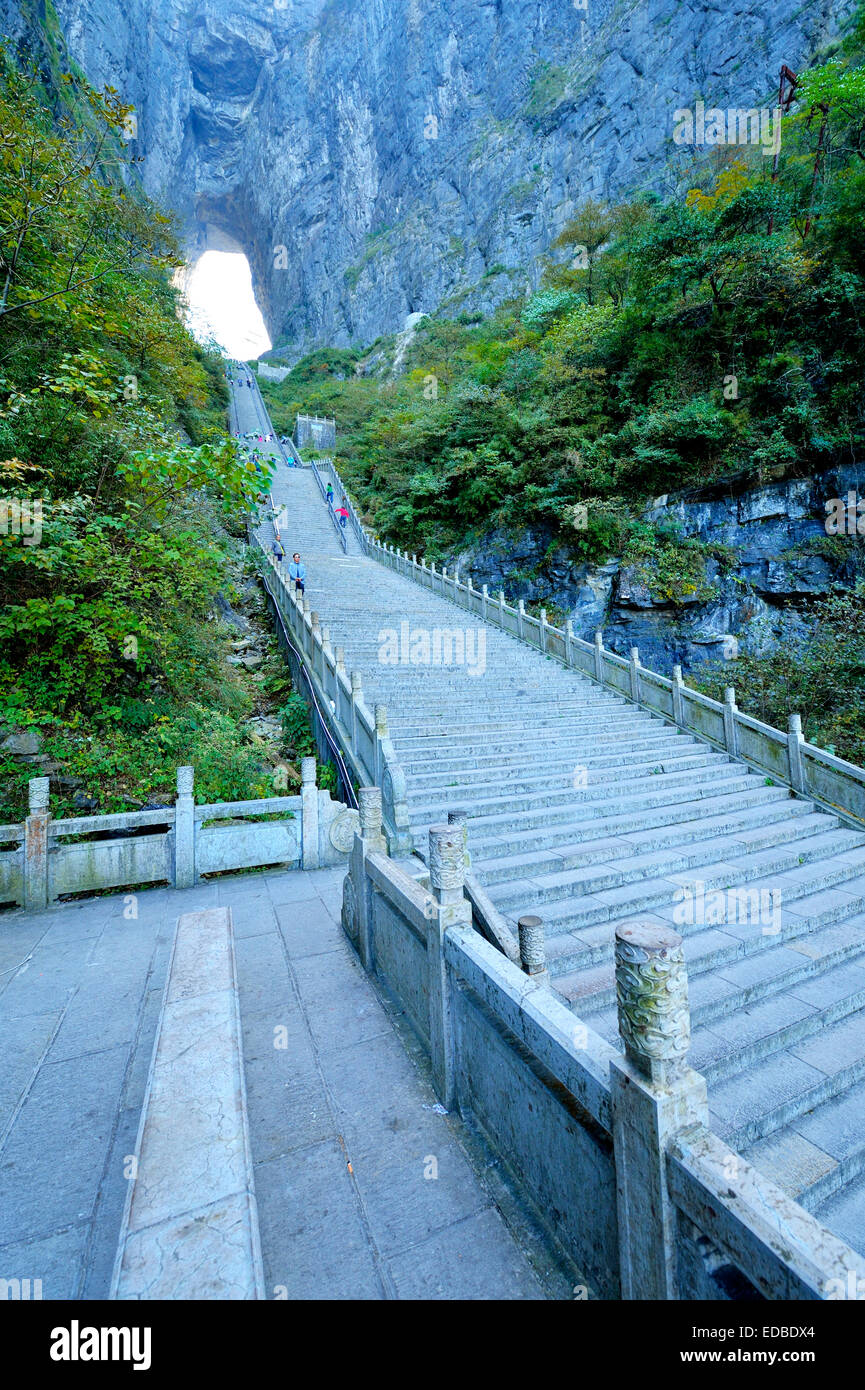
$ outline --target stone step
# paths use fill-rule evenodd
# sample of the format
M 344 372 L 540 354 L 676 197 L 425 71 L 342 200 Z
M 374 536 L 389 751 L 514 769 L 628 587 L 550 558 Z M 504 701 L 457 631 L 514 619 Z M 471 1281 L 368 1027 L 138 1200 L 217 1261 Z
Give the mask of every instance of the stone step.
M 715 1085 L 710 1094 L 710 1113 L 712 1128 L 734 1149 L 743 1152 L 769 1137 L 794 1128 L 798 1131 L 808 1116 L 831 1101 L 840 1099 L 853 1087 L 865 1079 L 865 1057 L 851 1054 L 852 1060 L 837 1070 L 828 1072 L 798 1056 L 799 1051 L 813 1058 L 819 1036 L 779 1052 L 774 1052 L 752 1067 L 745 1086 L 741 1076 L 734 1076 Z M 855 1029 L 862 1028 L 865 1021 L 861 1012 L 848 1019 Z M 831 1116 L 834 1111 L 823 1111 Z
M 506 732 L 503 727 L 489 726 L 485 734 L 464 736 L 458 731 L 443 729 L 417 737 L 407 737 L 393 728 L 388 712 L 389 733 L 405 764 L 419 757 L 428 762 L 444 757 L 474 757 L 479 746 L 488 755 L 523 755 L 526 762 L 532 754 L 542 755 L 547 751 L 593 748 L 628 747 L 639 741 L 676 738 L 673 730 L 659 726 L 657 733 L 644 726 L 623 727 L 614 734 L 596 736 L 590 728 L 576 728 L 569 724 L 542 726 L 542 732 L 536 732 L 533 724 L 521 731 L 510 726 Z M 681 735 L 675 740 L 680 747 L 703 748 L 707 746 Z
M 728 886 L 724 873 L 730 869 L 730 883 L 742 881 L 734 876 L 737 866 L 754 863 L 760 876 L 794 868 L 802 862 L 833 855 L 865 841 L 858 833 L 833 827 L 833 818 L 816 814 L 812 819 L 791 818 L 764 847 L 761 831 L 750 840 L 734 835 L 684 846 L 639 853 L 630 852 L 603 863 L 491 885 L 489 896 L 504 916 L 528 903 L 546 912 L 552 904 L 567 907 L 573 899 L 582 899 L 638 881 L 672 894 L 687 880 L 704 882 L 706 893 Z M 712 880 L 691 873 L 692 869 L 708 867 L 713 875 Z M 768 857 L 758 854 L 768 848 Z
M 470 838 L 474 874 L 486 887 L 518 877 L 523 880 L 546 872 L 559 873 L 620 860 L 633 855 L 668 851 L 672 856 L 678 847 L 734 837 L 743 848 L 767 847 L 793 837 L 817 832 L 838 825 L 837 819 L 821 812 L 809 811 L 809 802 L 783 801 L 783 820 L 777 801 L 726 818 L 712 814 L 713 807 L 707 805 L 705 821 L 684 820 L 679 826 L 666 822 L 660 829 L 563 845 L 556 849 L 537 849 L 524 854 L 508 853 L 499 858 L 484 859 L 476 857 L 476 849 Z
M 449 760 L 431 760 L 422 772 L 415 769 L 412 784 L 419 789 L 433 789 L 442 785 L 452 785 L 452 781 L 446 783 L 444 779 L 463 778 L 473 787 L 495 786 L 505 779 L 510 789 L 517 790 L 524 779 L 527 763 L 537 770 L 531 780 L 533 784 L 547 777 L 552 786 L 561 781 L 574 786 L 575 774 L 584 772 L 593 777 L 617 775 L 623 767 L 645 769 L 649 773 L 668 769 L 674 763 L 679 766 L 694 765 L 690 760 L 714 755 L 688 746 L 684 740 L 678 743 L 671 740 L 645 749 L 621 749 L 616 752 L 581 752 L 575 763 L 576 751 L 573 747 L 567 757 L 561 756 L 558 749 L 552 749 L 542 762 L 524 758 L 518 763 L 516 753 L 512 764 L 491 759 L 486 767 L 453 768 L 441 765 Z
M 425 755 L 414 753 L 402 759 L 402 766 L 406 774 L 422 775 L 431 768 L 440 771 L 481 771 L 486 768 L 519 766 L 551 752 L 560 756 L 563 745 L 540 736 L 536 739 L 527 738 L 514 742 L 498 753 L 491 751 L 449 754 L 442 748 Z M 627 742 L 614 736 L 604 737 L 586 735 L 580 740 L 568 739 L 567 746 L 572 764 L 577 751 L 591 750 L 591 756 L 627 759 L 633 753 L 649 755 L 652 750 L 678 751 L 685 740 L 673 730 L 661 728 L 655 733 L 628 737 Z
M 435 740 L 447 739 L 450 745 L 465 744 L 472 745 L 489 737 L 500 738 L 513 744 L 538 729 L 560 731 L 563 738 L 572 738 L 580 735 L 591 736 L 598 728 L 598 717 L 581 718 L 554 711 L 528 719 L 523 723 L 506 713 L 480 721 L 465 722 L 454 718 L 452 710 L 443 706 L 441 717 L 434 722 L 430 720 L 423 724 L 404 725 L 395 716 L 386 699 L 376 699 L 375 703 L 384 703 L 388 711 L 389 726 L 400 746 L 409 748 L 420 745 L 432 745 Z M 644 733 L 647 728 L 659 728 L 659 721 L 654 721 L 651 716 L 641 719 L 626 712 L 623 717 L 612 722 L 604 715 L 604 725 L 625 737 L 632 732 Z
M 709 944 L 700 956 L 692 953 L 689 962 L 689 997 L 692 1025 L 690 1063 L 713 1083 L 741 1072 L 765 1056 L 820 1033 L 865 1006 L 865 915 L 858 913 L 842 922 L 792 938 L 724 964 Z M 584 1007 L 580 1014 L 606 1039 L 615 1044 L 618 1029 L 615 1003 L 609 1003 L 602 1009 Z M 706 932 L 692 939 L 692 946 L 697 947 Z M 700 998 L 709 1000 L 710 1008 L 701 1007 Z M 816 996 L 808 1000 L 816 980 Z
M 621 777 L 615 775 L 616 768 L 610 769 L 612 776 L 604 776 L 609 765 L 601 764 L 597 767 L 598 782 L 590 777 L 584 788 L 582 782 L 582 772 L 571 763 L 567 770 L 557 772 L 546 767 L 542 771 L 531 774 L 511 771 L 506 777 L 487 780 L 472 779 L 465 774 L 443 774 L 442 778 L 431 776 L 414 779 L 413 789 L 406 794 L 409 807 L 428 801 L 431 795 L 452 791 L 466 802 L 482 801 L 506 786 L 511 797 L 544 789 L 554 792 L 562 788 L 580 791 L 595 791 L 600 795 L 612 795 L 621 784 Z M 674 756 L 654 757 L 643 762 L 636 759 L 630 764 L 627 781 L 632 784 L 657 776 L 700 771 L 730 761 L 725 755 L 704 750 L 687 752 Z M 453 779 L 448 782 L 442 780 L 449 775 Z
M 697 1022 L 709 1022 L 785 986 L 778 973 L 788 967 L 797 976 L 808 972 L 807 957 L 812 950 L 817 959 L 825 948 L 828 963 L 833 963 L 832 937 L 820 940 L 823 930 L 844 924 L 865 910 L 865 875 L 836 877 L 831 890 L 785 895 L 780 899 L 780 923 L 776 909 L 779 878 L 766 881 L 745 880 L 747 894 L 726 903 L 725 920 L 712 925 L 688 923 L 683 904 L 656 909 L 639 919 L 657 922 L 682 934 L 690 982 L 690 995 Z M 612 947 L 616 927 L 632 919 L 626 914 L 605 923 L 551 939 L 546 952 L 555 988 L 584 1014 L 611 1007 L 616 999 Z M 843 960 L 848 943 L 843 929 L 837 937 L 838 960 Z M 794 952 L 807 958 L 802 963 L 794 956 L 774 954 L 789 945 Z M 739 966 L 739 962 L 759 956 L 759 962 Z M 726 979 L 717 973 L 723 966 Z
M 820 835 L 791 847 L 742 856 L 730 862 L 701 866 L 700 875 L 671 873 L 666 878 L 636 886 L 633 882 L 586 896 L 545 903 L 542 912 L 547 940 L 547 963 L 554 978 L 584 967 L 612 961 L 613 937 L 616 925 L 649 915 L 687 938 L 695 932 L 688 922 L 689 904 L 680 897 L 682 886 L 690 881 L 704 884 L 706 895 L 746 887 L 758 892 L 781 895 L 766 902 L 780 907 L 782 924 L 776 940 L 803 933 L 802 916 L 812 918 L 811 899 L 821 896 L 820 921 L 826 923 L 860 910 L 862 897 L 859 886 L 862 866 L 838 857 L 827 859 Z M 714 944 L 721 953 L 717 959 L 733 958 L 748 949 L 719 923 Z M 514 924 L 526 908 L 519 897 L 504 910 L 500 901 L 495 906 Z M 810 869 L 803 879 L 791 865 L 801 867 L 804 862 Z M 689 946 L 685 956 L 692 962 L 695 952 Z M 791 905 L 804 902 L 804 906 L 793 911 Z M 849 892 L 844 889 L 848 882 L 854 885 Z
M 637 795 L 629 793 L 614 799 L 576 802 L 574 797 L 559 805 L 545 805 L 542 799 L 534 799 L 537 803 L 487 811 L 477 807 L 468 807 L 470 844 L 475 835 L 492 832 L 506 833 L 546 826 L 568 825 L 593 819 L 598 836 L 604 834 L 607 825 L 619 817 L 633 817 L 652 810 L 679 810 L 685 819 L 693 818 L 701 802 L 739 793 L 746 795 L 761 784 L 754 775 L 735 765 L 730 765 L 722 778 L 701 779 L 700 785 L 678 779 L 651 779 Z M 429 826 L 442 822 L 443 811 L 439 805 L 429 817 L 416 814 L 411 823 L 417 853 L 423 856 L 426 852 Z M 462 805 L 456 798 L 448 799 L 446 810 Z
M 836 1231 L 835 1209 L 847 1204 L 834 1201 L 837 1194 L 849 1188 L 849 1197 L 860 1200 L 859 1214 L 865 1213 L 865 1184 L 861 1180 L 865 1170 L 865 1077 L 848 1083 L 842 1094 L 833 1094 L 779 1130 L 747 1146 L 743 1156 L 763 1171 L 771 1171 L 779 1185 L 830 1228 Z M 859 1012 L 823 1031 L 819 1037 L 796 1049 L 797 1056 L 828 1072 L 840 1070 L 847 1074 L 865 1060 L 865 1016 Z M 849 1223 L 845 1220 L 842 1227 L 849 1231 Z
M 687 789 L 689 794 L 709 795 L 712 784 L 722 781 L 731 764 L 724 755 L 709 755 L 717 761 L 703 760 L 695 766 L 699 774 L 699 788 L 695 784 L 695 767 L 639 777 L 629 781 L 627 797 L 623 797 L 621 783 L 612 780 L 607 784 L 577 788 L 548 789 L 536 792 L 525 792 L 519 797 L 519 810 L 536 810 L 545 808 L 578 807 L 589 805 L 604 807 L 645 796 L 651 799 L 652 795 Z M 448 797 L 431 800 L 428 792 L 422 799 L 410 794 L 413 822 L 424 824 L 439 823 L 453 804 L 465 805 L 470 819 L 513 811 L 515 798 L 508 794 L 508 786 L 500 787 L 498 796 L 488 795 L 479 799 L 465 797 L 457 784 Z

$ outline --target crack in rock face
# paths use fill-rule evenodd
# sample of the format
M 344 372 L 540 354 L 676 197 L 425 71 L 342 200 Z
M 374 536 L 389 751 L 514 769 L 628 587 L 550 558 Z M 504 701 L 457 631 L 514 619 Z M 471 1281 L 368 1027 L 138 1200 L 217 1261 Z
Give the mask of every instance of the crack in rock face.
M 852 11 L 856 0 L 821 0 L 804 8 L 793 0 L 743 0 L 737 7 L 698 8 L 668 0 L 649 6 L 628 0 L 590 0 L 585 9 L 557 0 L 390 0 L 386 6 L 355 0 L 123 0 L 54 0 L 69 51 L 97 88 L 110 83 L 137 109 L 139 130 L 135 145 L 147 191 L 179 212 L 191 262 L 208 249 L 237 245 L 248 255 L 257 297 L 272 339 L 290 360 L 317 344 L 360 345 L 401 329 L 411 314 L 434 312 L 445 300 L 458 310 L 486 314 L 540 273 L 535 264 L 584 197 L 621 197 L 633 189 L 684 182 L 698 150 L 673 143 L 674 112 L 701 100 L 727 109 L 773 106 L 781 62 L 800 68 Z M 19 0 L 0 0 L 0 27 L 13 35 L 26 31 L 31 9 Z

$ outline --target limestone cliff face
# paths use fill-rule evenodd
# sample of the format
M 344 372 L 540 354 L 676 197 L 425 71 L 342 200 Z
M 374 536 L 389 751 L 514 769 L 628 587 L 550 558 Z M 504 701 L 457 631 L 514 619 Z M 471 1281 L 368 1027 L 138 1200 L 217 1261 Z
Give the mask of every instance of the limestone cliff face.
M 673 111 L 701 99 L 727 108 L 769 105 L 781 62 L 802 66 L 854 6 L 850 0 L 637 0 L 178 0 L 53 0 L 71 53 L 95 85 L 110 83 L 136 105 L 146 188 L 178 209 L 194 255 L 217 238 L 239 244 L 250 256 L 257 293 L 274 341 L 300 350 L 314 343 L 363 343 L 401 328 L 407 315 L 440 306 L 484 310 L 526 284 L 525 267 L 548 246 L 582 196 L 619 195 L 640 184 L 669 189 L 685 176 L 690 150 L 672 144 Z M 8 33 L 46 0 L 0 0 L 0 19 Z
M 865 465 L 859 462 L 810 478 L 783 479 L 754 488 L 723 482 L 691 494 L 657 499 L 644 517 L 657 525 L 673 523 L 681 536 L 728 549 L 726 566 L 708 554 L 702 584 L 692 593 L 667 596 L 652 584 L 651 566 L 643 573 L 614 559 L 597 567 L 575 560 L 572 551 L 544 528 L 528 529 L 518 536 L 490 532 L 477 543 L 447 556 L 447 563 L 494 593 L 503 587 L 511 598 L 555 606 L 572 619 L 576 634 L 588 641 L 601 628 L 608 648 L 625 657 L 635 645 L 645 666 L 669 675 L 675 662 L 689 670 L 742 653 L 764 656 L 813 628 L 813 602 L 852 588 L 862 571 L 862 550 L 842 542 L 827 543 L 827 501 L 865 493 Z M 842 526 L 841 536 L 852 534 L 848 518 Z

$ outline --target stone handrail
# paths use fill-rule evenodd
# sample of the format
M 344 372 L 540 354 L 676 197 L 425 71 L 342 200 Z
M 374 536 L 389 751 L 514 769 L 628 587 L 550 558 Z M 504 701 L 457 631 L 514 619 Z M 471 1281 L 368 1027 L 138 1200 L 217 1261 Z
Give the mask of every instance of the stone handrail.
M 472 927 L 472 909 L 465 893 L 465 843 L 462 824 L 437 825 L 429 830 L 428 879 L 420 881 L 383 854 L 380 793 L 374 788 L 360 788 L 361 821 L 344 886 L 342 921 L 367 971 L 380 977 L 428 1051 L 438 1100 L 480 1127 L 575 1268 L 588 1277 L 594 1297 L 627 1299 L 702 1300 L 728 1297 L 723 1275 L 733 1267 L 766 1299 L 831 1299 L 862 1296 L 865 1261 L 710 1130 L 705 1079 L 689 1067 L 690 1019 L 682 938 L 654 922 L 625 924 L 616 932 L 616 986 L 621 1052 L 579 1019 L 552 989 L 538 961 L 508 959 Z
M 340 524 L 332 504 L 328 501 L 325 485 L 318 468 L 314 460 L 309 460 L 312 472 L 333 524 L 338 536 L 343 553 L 347 552 L 347 540 L 344 529 Z
M 570 619 L 562 629 L 548 622 L 543 608 L 538 618 L 526 612 L 523 599 L 514 607 L 506 602 L 502 591 L 491 597 L 485 584 L 480 590 L 455 575 L 368 536 L 367 553 L 389 567 L 474 614 L 484 623 L 496 626 L 646 710 L 656 713 L 694 736 L 792 788 L 796 792 L 841 816 L 859 829 L 865 822 L 865 770 L 804 740 L 800 714 L 790 714 L 786 733 L 738 710 L 733 686 L 727 688 L 723 704 L 684 684 L 680 665 L 674 667 L 672 680 L 641 665 L 637 648 L 632 648 L 629 661 L 604 648 L 602 633 L 597 631 L 593 644 L 575 636 Z
M 273 558 L 259 541 L 271 598 L 293 639 L 314 691 L 319 711 L 330 711 L 329 730 L 339 745 L 350 770 L 359 784 L 379 786 L 383 796 L 385 825 L 390 853 L 409 854 L 413 848 L 406 797 L 405 777 L 388 732 L 386 710 L 383 704 L 370 711 L 363 697 L 361 672 L 346 672 L 342 648 L 332 649 L 328 629 L 321 627 L 318 614 L 311 611 L 310 600 L 299 596 L 294 581 L 287 579 Z
M 301 794 L 230 803 L 195 805 L 193 767 L 178 768 L 176 802 L 162 809 L 54 819 L 49 812 L 49 778 L 33 778 L 29 784 L 30 813 L 24 823 L 0 827 L 0 844 L 14 844 L 14 849 L 0 850 L 0 901 L 39 911 L 63 895 L 166 882 L 177 888 L 193 886 L 203 874 L 284 863 L 310 869 L 345 861 L 358 813 L 331 799 L 328 791 L 316 789 L 316 759 L 303 759 Z M 235 822 L 230 826 L 215 824 L 221 821 Z

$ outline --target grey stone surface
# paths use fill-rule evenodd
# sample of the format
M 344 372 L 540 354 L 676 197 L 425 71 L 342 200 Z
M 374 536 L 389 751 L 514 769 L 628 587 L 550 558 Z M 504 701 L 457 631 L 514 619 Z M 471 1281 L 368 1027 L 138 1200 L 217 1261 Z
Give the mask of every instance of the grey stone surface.
M 342 874 L 326 870 L 234 877 L 181 892 L 157 888 L 137 895 L 137 918 L 123 918 L 124 897 L 95 899 L 40 914 L 8 913 L 0 921 L 0 949 L 10 948 L 16 965 L 22 949 L 37 950 L 27 971 L 16 978 L 14 1014 L 5 1014 L 3 999 L 16 977 L 0 976 L 0 1041 L 5 1061 L 0 1086 L 0 1277 L 42 1278 L 44 1298 L 107 1298 L 128 1188 L 124 1165 L 134 1151 L 164 989 L 173 927 L 180 912 L 228 904 L 241 923 L 236 945 L 249 1127 L 268 1298 L 546 1298 L 523 1249 L 505 1227 L 463 1150 L 452 1120 L 433 1113 L 434 1094 L 402 1047 L 390 1016 L 354 957 L 338 925 Z M 239 1229 L 230 1196 L 191 1230 L 168 1215 L 157 1228 L 158 1271 L 130 1243 L 129 1290 L 145 1297 L 156 1275 L 181 1298 L 204 1248 L 204 1234 L 230 1259 Z M 204 1163 L 166 1130 L 164 1161 L 175 1177 L 185 1170 L 193 1201 Z M 190 976 L 181 952 L 176 979 L 177 1010 L 196 1007 L 185 995 Z M 227 1282 L 213 1287 L 212 1297 L 240 1297 L 249 1291 Z M 424 1179 L 424 1159 L 437 1157 L 440 1178 Z M 223 981 L 217 959 L 212 984 Z
M 183 913 L 178 920 L 151 1070 L 148 1078 L 136 1147 L 137 1169 L 124 1212 L 110 1296 L 122 1299 L 255 1299 L 263 1296 L 258 1226 L 249 1149 L 241 1033 L 238 1009 L 231 910 L 224 907 Z

